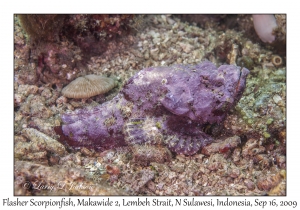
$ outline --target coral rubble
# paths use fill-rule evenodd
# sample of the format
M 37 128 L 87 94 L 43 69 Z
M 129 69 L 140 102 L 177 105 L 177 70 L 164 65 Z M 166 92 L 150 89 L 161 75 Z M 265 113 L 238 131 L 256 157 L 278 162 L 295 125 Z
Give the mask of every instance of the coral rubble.
M 255 32 L 252 15 L 248 14 L 232 15 L 95 15 L 91 14 L 61 15 L 16 15 L 14 25 L 14 195 L 170 195 L 187 195 L 191 196 L 212 195 L 286 195 L 286 166 L 288 162 L 286 155 L 286 57 L 286 14 L 275 14 L 278 27 L 272 32 L 276 38 L 271 44 L 262 42 Z M 209 78 L 202 77 L 201 90 L 207 89 L 204 95 L 211 93 L 208 102 L 211 106 L 207 108 L 204 103 L 198 103 L 192 95 L 194 77 L 184 81 L 194 68 L 206 59 L 218 66 L 231 64 L 247 68 L 250 72 L 247 77 L 247 84 L 240 100 L 230 96 L 231 91 L 223 91 L 224 95 L 217 93 L 223 85 L 205 83 Z M 82 100 L 62 96 L 62 88 L 76 78 L 91 74 L 116 78 L 119 85 L 107 93 Z M 74 132 L 77 123 L 90 122 L 93 126 L 89 131 L 102 124 L 96 134 L 104 134 L 103 141 L 95 142 L 84 134 L 87 139 L 84 144 L 74 141 L 74 136 L 86 130 L 84 125 Z M 59 142 L 59 136 L 54 131 L 53 127 L 61 125 L 62 118 L 66 128 L 73 126 L 69 143 L 71 148 Z M 235 99 L 236 105 L 231 104 L 220 107 L 224 112 L 213 112 L 217 105 L 217 100 L 227 97 Z M 201 105 L 209 112 L 197 115 L 196 110 L 188 108 Z M 162 78 L 169 68 L 181 68 L 166 79 Z M 188 150 L 188 145 L 194 140 L 201 143 L 206 139 L 201 149 L 192 144 L 192 150 Z M 179 79 L 175 87 L 169 84 L 174 78 Z M 217 81 L 223 80 L 215 74 L 209 75 Z M 218 120 L 208 113 L 220 114 Z M 65 184 L 65 189 L 59 189 L 60 183 Z M 34 22 L 20 20 L 25 17 Z M 151 71 L 160 73 L 151 75 Z

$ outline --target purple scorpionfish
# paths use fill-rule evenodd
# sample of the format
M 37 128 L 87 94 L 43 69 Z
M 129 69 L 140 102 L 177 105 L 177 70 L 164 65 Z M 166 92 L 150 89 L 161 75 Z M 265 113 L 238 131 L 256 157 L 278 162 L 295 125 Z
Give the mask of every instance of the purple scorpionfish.
M 110 101 L 106 102 L 95 107 L 76 110 L 70 113 L 61 114 L 63 125 L 55 128 L 56 133 L 60 135 L 60 141 L 74 148 L 86 147 L 101 150 L 122 146 L 136 144 L 166 144 L 170 150 L 178 154 L 191 155 L 195 154 L 204 146 L 211 143 L 213 141 L 212 137 L 204 132 L 205 125 L 212 124 L 220 124 L 225 118 L 228 111 L 235 106 L 241 97 L 246 85 L 246 78 L 249 73 L 247 69 L 232 65 L 221 65 L 218 69 L 212 62 L 206 61 L 196 65 L 175 65 L 167 67 L 152 67 L 143 69 L 133 76 L 124 86 L 120 93 Z

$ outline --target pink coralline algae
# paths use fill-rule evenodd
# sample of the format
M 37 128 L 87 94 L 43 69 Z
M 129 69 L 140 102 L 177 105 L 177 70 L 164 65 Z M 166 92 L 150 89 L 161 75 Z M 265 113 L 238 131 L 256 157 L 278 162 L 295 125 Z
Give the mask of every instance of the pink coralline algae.
M 55 128 L 55 130 L 60 136 L 60 141 L 74 148 L 87 147 L 101 150 L 125 145 L 146 144 L 166 144 L 170 150 L 179 154 L 192 155 L 198 151 L 204 146 L 212 142 L 213 138 L 203 131 L 205 126 L 209 124 L 220 123 L 224 120 L 228 111 L 235 106 L 241 97 L 246 84 L 246 78 L 249 72 L 246 68 L 242 68 L 232 65 L 223 65 L 218 68 L 211 62 L 206 61 L 196 65 L 175 65 L 167 67 L 151 67 L 142 70 L 132 77 L 125 85 L 122 91 L 113 99 L 96 107 L 76 110 L 71 113 L 66 113 L 61 116 L 64 125 Z

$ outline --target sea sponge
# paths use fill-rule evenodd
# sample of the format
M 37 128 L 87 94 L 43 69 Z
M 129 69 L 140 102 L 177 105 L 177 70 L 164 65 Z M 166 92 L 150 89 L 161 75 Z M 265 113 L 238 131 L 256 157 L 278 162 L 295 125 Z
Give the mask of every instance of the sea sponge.
M 80 99 L 84 98 L 88 98 L 99 94 L 103 94 L 107 92 L 115 87 L 117 83 L 114 79 L 103 76 L 95 75 L 85 75 L 87 76 L 79 77 L 63 88 L 62 93 L 65 97 L 72 98 Z
M 253 15 L 253 21 L 255 30 L 257 34 L 263 42 L 267 42 L 272 43 L 275 39 L 275 35 L 273 35 L 273 30 L 278 27 L 277 26 L 276 20 L 274 15 L 273 15 L 267 14 L 269 15 Z
M 29 36 L 32 41 L 36 41 L 37 42 L 42 40 L 45 41 L 51 41 L 53 42 L 59 40 L 59 34 L 64 24 L 65 18 L 67 17 L 66 15 L 56 14 L 21 14 L 19 15 L 18 15 L 21 24 L 24 29 Z

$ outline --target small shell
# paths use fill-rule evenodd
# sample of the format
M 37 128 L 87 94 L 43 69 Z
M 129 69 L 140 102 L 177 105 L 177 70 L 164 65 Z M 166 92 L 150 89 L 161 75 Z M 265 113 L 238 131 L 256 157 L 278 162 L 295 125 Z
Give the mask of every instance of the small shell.
M 276 55 L 272 57 L 272 61 L 273 65 L 275 65 L 277 67 L 281 65 L 282 63 L 282 58 L 280 56 Z
M 85 75 L 87 76 L 80 77 L 76 79 L 69 84 L 64 88 L 63 87 L 62 93 L 65 97 L 72 98 L 80 99 L 83 98 L 88 98 L 99 94 L 103 94 L 107 92 L 116 86 L 116 82 L 112 79 L 104 76 L 92 75 Z

